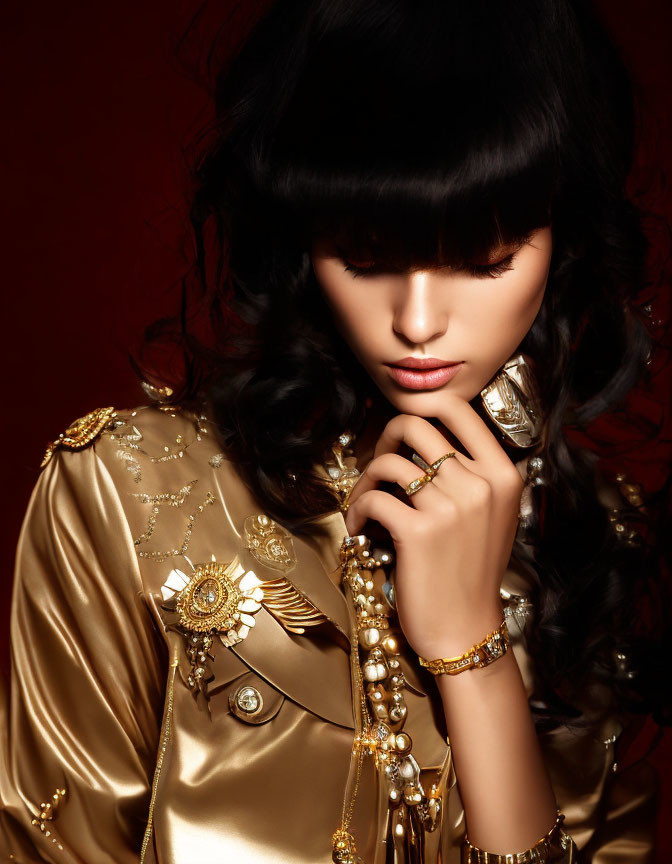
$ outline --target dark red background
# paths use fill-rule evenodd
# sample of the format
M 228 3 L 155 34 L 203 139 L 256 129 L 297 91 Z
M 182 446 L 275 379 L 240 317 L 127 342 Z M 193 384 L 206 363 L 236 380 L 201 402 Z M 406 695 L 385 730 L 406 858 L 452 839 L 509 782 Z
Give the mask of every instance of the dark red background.
M 144 401 L 126 359 L 145 322 L 174 307 L 183 262 L 180 251 L 185 215 L 186 170 L 182 150 L 209 114 L 206 96 L 177 61 L 174 47 L 199 3 L 152 0 L 106 4 L 72 0 L 67 5 L 25 0 L 4 6 L 0 48 L 4 127 L 0 168 L 5 211 L 3 222 L 3 324 L 6 360 L 4 457 L 0 625 L 6 634 L 14 549 L 21 520 L 45 444 L 74 418 L 100 405 L 126 406 Z M 672 5 L 666 0 L 602 0 L 606 18 L 635 76 L 643 98 L 647 152 L 668 174 L 672 173 L 672 53 Z M 672 736 L 667 734 L 654 758 L 664 782 L 663 812 L 669 812 L 672 795 L 666 776 L 672 766 Z M 655 202 L 658 209 L 672 218 L 672 194 L 663 188 Z M 671 860 L 672 845 L 661 832 L 659 862 Z M 236 17 L 231 36 L 259 4 L 257 0 Z M 7 667 L 7 638 L 0 639 L 0 662 Z M 225 18 L 226 3 L 218 9 L 212 18 Z

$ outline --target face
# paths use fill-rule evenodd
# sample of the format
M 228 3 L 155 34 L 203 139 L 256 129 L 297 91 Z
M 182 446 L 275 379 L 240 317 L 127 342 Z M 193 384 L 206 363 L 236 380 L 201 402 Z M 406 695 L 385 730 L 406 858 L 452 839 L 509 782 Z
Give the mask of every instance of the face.
M 324 243 L 316 242 L 311 253 L 314 272 L 344 340 L 385 397 L 399 412 L 434 418 L 439 402 L 448 392 L 471 401 L 514 353 L 531 326 L 543 301 L 553 245 L 550 226 L 534 231 L 522 246 L 494 249 L 487 260 L 468 265 L 469 269 L 439 268 L 388 273 L 371 271 L 372 262 L 351 262 L 343 259 Z

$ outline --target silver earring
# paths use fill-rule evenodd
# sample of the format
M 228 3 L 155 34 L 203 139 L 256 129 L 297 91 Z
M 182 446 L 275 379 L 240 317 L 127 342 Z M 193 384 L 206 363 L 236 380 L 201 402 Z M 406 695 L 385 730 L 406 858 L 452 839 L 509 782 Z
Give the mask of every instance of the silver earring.
M 528 448 L 538 443 L 541 434 L 542 420 L 538 409 L 534 403 L 534 381 L 530 367 L 523 354 L 519 354 L 509 360 L 495 377 L 481 392 L 482 401 L 487 413 L 501 433 L 505 441 L 519 448 Z

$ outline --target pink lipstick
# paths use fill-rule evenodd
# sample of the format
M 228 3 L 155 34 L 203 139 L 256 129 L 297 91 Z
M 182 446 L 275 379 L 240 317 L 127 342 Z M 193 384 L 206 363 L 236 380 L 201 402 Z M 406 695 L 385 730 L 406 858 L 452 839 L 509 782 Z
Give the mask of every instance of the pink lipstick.
M 418 390 L 435 389 L 445 384 L 455 376 L 462 365 L 462 361 L 447 361 L 434 358 L 422 358 L 406 357 L 392 364 L 387 364 L 391 376 L 394 381 L 404 388 Z

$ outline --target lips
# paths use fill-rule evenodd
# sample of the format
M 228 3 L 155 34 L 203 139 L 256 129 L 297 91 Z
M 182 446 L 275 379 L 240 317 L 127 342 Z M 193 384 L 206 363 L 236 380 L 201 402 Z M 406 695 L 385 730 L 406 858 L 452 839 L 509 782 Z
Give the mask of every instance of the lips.
M 461 361 L 448 361 L 435 358 L 423 358 L 407 357 L 389 365 L 395 367 L 414 369 L 432 369 L 455 365 Z
M 391 378 L 398 384 L 406 389 L 419 390 L 432 390 L 442 386 L 452 379 L 459 371 L 462 365 L 462 361 L 447 361 L 434 358 L 421 358 L 407 357 L 393 364 L 387 364 Z

